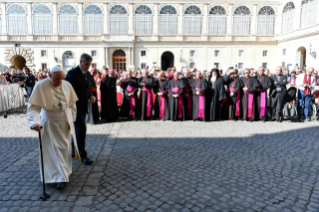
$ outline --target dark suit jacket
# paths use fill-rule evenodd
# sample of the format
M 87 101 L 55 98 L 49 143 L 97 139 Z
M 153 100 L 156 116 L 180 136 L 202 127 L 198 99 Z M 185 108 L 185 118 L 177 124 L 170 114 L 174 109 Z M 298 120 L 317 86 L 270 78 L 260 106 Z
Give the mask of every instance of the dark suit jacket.
M 88 110 L 88 100 L 92 95 L 90 87 L 91 87 L 90 78 L 90 74 L 88 71 L 85 73 L 87 76 L 87 82 L 86 82 L 82 71 L 79 66 L 77 66 L 69 71 L 65 79 L 67 81 L 72 85 L 76 93 L 79 100 L 76 102 L 77 110 L 77 120 L 84 117 L 85 119 L 85 116 Z
M 281 95 L 282 93 L 284 96 L 287 91 L 286 85 L 287 81 L 287 76 L 285 75 L 280 75 L 280 78 L 278 82 L 277 75 L 273 75 L 272 77 L 271 75 L 271 79 L 273 82 L 273 87 L 270 92 L 270 96 L 275 96 L 277 92 L 276 91 L 276 87 L 281 87 Z

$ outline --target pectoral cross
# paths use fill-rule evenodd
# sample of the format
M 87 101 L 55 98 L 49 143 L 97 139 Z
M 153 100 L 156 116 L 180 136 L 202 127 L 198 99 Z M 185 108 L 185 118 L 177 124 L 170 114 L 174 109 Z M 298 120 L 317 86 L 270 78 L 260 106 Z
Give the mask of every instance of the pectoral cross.
M 60 110 L 62 110 L 62 106 L 61 102 L 59 102 L 58 107 L 60 107 Z

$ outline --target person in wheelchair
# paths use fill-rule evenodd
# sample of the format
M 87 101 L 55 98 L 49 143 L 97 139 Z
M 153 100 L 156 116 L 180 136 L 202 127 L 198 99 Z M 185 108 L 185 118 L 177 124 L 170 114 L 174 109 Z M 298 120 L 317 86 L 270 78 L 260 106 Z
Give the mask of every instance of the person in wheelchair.
M 297 109 L 296 105 L 297 89 L 294 87 L 290 87 L 288 90 L 285 100 L 285 102 L 283 110 L 284 119 L 287 119 L 290 118 L 292 122 L 293 121 L 297 118 L 298 118 Z

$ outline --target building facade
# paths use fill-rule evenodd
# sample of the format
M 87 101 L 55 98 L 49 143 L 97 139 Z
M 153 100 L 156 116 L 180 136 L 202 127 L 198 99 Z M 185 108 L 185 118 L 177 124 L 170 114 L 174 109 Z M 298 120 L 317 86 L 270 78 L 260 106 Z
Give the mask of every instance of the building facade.
M 200 70 L 210 69 L 216 66 L 223 69 L 233 65 L 239 69 L 264 66 L 274 70 L 277 65 L 283 65 L 316 66 L 317 59 L 315 53 L 319 45 L 319 24 L 318 0 L 297 0 L 293 1 L 281 0 L 230 1 L 202 0 L 194 2 L 189 0 L 177 1 L 138 1 L 132 0 L 110 1 L 80 0 L 74 1 L 60 0 L 55 2 L 44 0 L 9 2 L 1 0 L 0 51 L 0 68 L 4 69 L 12 64 L 19 66 L 24 62 L 28 66 L 37 70 L 51 67 L 59 63 L 66 70 L 76 66 L 82 53 L 87 53 L 93 56 L 93 66 L 100 68 L 105 65 L 110 68 L 122 69 L 151 67 L 155 65 L 163 69 L 175 66 L 179 71 L 183 66 L 195 67 Z

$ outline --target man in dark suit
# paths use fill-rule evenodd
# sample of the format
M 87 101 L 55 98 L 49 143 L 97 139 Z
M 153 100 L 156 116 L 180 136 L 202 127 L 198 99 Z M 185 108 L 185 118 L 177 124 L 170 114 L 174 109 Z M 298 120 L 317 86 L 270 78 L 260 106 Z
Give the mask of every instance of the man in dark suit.
M 271 99 L 272 117 L 271 121 L 273 121 L 277 120 L 277 122 L 281 122 L 282 119 L 280 117 L 281 111 L 283 107 L 283 99 L 284 99 L 287 92 L 286 86 L 287 80 L 287 76 L 282 74 L 282 69 L 279 65 L 276 69 L 276 75 L 273 75 L 271 78 L 273 82 L 273 86 L 270 92 Z
M 75 127 L 78 147 L 81 158 L 83 163 L 87 165 L 92 165 L 93 161 L 87 157 L 87 153 L 85 149 L 86 129 L 87 130 L 85 119 L 88 111 L 88 101 L 94 103 L 97 99 L 91 94 L 90 76 L 89 69 L 91 65 L 92 61 L 92 57 L 87 54 L 82 54 L 80 59 L 80 63 L 77 67 L 70 70 L 67 75 L 65 80 L 71 83 L 79 99 L 76 104 L 77 108 L 77 117 L 75 123 Z M 74 150 L 72 147 L 72 155 L 74 155 Z

